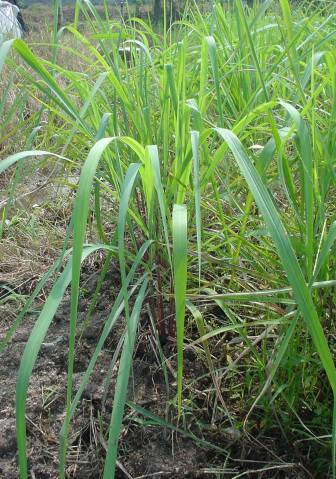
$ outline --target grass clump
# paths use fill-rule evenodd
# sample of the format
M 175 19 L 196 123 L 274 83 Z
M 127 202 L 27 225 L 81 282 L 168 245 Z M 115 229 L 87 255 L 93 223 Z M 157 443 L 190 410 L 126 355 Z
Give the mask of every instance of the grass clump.
M 0 52 L 1 66 L 8 59 L 7 69 L 20 62 L 18 69 L 23 88 L 5 115 L 19 114 L 29 95 L 41 106 L 23 131 L 27 150 L 2 159 L 0 170 L 17 169 L 27 158 L 56 160 L 56 170 L 80 177 L 63 251 L 53 270 L 60 272 L 34 326 L 22 358 L 17 385 L 17 433 L 21 478 L 27 478 L 25 405 L 29 380 L 43 340 L 69 285 L 71 294 L 65 418 L 60 437 L 59 477 L 65 477 L 69 427 L 105 341 L 118 318 L 124 318 L 125 328 L 109 428 L 105 432 L 107 454 L 103 478 L 113 478 L 139 319 L 146 309 L 153 322 L 156 348 L 173 407 L 177 428 L 192 436 L 187 426 L 199 400 L 183 366 L 185 349 L 191 349 L 202 362 L 208 380 L 206 394 L 211 410 L 210 423 L 218 429 L 219 448 L 228 446 L 227 430 L 239 434 L 240 441 L 275 434 L 288 444 L 309 442 L 309 447 L 300 450 L 312 472 L 335 478 L 336 418 L 333 414 L 336 376 L 333 358 L 335 233 L 334 182 L 335 66 L 334 11 L 328 3 L 311 10 L 309 2 L 291 7 L 286 0 L 279 1 L 279 7 L 268 1 L 248 7 L 239 0 L 224 7 L 218 2 L 208 14 L 202 14 L 195 3 L 186 8 L 181 19 L 158 27 L 135 17 L 122 23 L 102 17 L 90 2 L 76 3 L 75 22 L 54 33 L 48 57 L 35 52 L 42 46 L 18 40 L 3 43 Z M 103 251 L 105 260 L 89 311 L 93 311 L 102 292 L 99 286 L 113 261 L 117 260 L 121 286 L 78 390 L 74 392 L 74 368 L 77 343 L 81 262 L 96 251 Z M 176 331 L 176 374 L 167 371 L 164 343 L 174 348 Z M 88 219 L 95 229 L 94 240 L 87 244 Z M 197 432 L 206 438 L 206 425 Z M 187 399 L 183 388 L 193 391 Z M 77 24 L 79 13 L 85 24 Z M 171 318 L 175 310 L 176 328 Z

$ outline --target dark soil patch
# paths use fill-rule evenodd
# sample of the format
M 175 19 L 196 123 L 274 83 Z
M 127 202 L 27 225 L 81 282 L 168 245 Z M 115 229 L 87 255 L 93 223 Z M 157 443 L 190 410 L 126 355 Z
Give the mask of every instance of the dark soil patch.
M 201 393 L 197 401 L 197 417 L 193 417 L 194 409 L 180 423 L 180 428 L 186 427 L 188 434 L 179 434 L 127 406 L 120 442 L 117 478 L 207 478 L 211 477 L 292 478 L 314 477 L 301 464 L 300 460 L 293 460 L 288 444 L 281 445 L 281 439 L 265 439 L 264 447 L 242 437 L 237 440 L 229 430 L 213 429 L 206 426 L 211 416 L 211 407 Z M 55 317 L 40 352 L 30 383 L 27 406 L 28 459 L 30 478 L 48 479 L 57 478 L 58 435 L 64 417 L 69 315 L 69 297 L 66 297 Z M 67 467 L 67 478 L 101 478 L 106 448 L 106 433 L 110 418 L 116 369 L 114 368 L 110 383 L 106 386 L 104 382 L 110 368 L 111 361 L 124 329 L 122 317 L 110 334 L 78 407 L 71 427 Z M 148 319 L 145 314 L 141 322 L 129 390 L 129 400 L 155 416 L 176 425 L 176 411 L 172 405 L 168 408 L 169 401 L 162 369 Z M 0 479 L 18 479 L 15 428 L 15 383 L 21 355 L 36 317 L 28 317 L 19 328 L 10 345 L 1 357 L 0 374 L 1 387 L 0 396 Z M 78 386 L 92 354 L 119 287 L 119 276 L 116 269 L 105 278 L 102 296 L 99 300 L 91 322 L 85 330 L 76 352 L 75 375 L 75 391 Z M 94 271 L 86 271 L 82 278 L 83 292 L 80 302 L 78 324 L 80 330 L 99 274 Z M 205 373 L 205 368 L 192 350 L 187 349 L 185 355 L 186 384 Z M 213 447 L 187 437 L 192 430 L 200 439 L 229 451 L 221 453 Z M 173 346 L 166 346 L 171 368 L 176 370 Z M 169 369 L 170 399 L 175 395 L 175 381 Z M 8 326 L 7 316 L 0 319 L 1 337 Z M 201 422 L 205 425 L 204 429 L 195 426 Z M 185 392 L 187 398 L 190 391 L 187 386 Z M 277 458 L 273 451 L 279 452 Z

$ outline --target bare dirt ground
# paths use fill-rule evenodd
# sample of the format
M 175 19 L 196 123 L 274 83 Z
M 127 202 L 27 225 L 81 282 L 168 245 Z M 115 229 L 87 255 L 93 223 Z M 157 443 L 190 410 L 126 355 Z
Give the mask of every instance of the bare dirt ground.
M 265 449 L 256 442 L 248 441 L 241 437 L 238 442 L 219 430 L 207 430 L 201 439 L 229 451 L 221 453 L 181 434 L 174 433 L 168 428 L 128 407 L 121 436 L 117 478 L 207 478 L 211 477 L 292 478 L 315 477 L 303 466 L 298 458 L 294 459 L 286 444 L 277 443 L 275 439 L 265 439 Z M 30 384 L 27 407 L 28 449 L 30 478 L 57 479 L 58 434 L 64 417 L 69 314 L 69 296 L 59 308 L 41 350 Z M 115 367 L 109 385 L 103 383 L 109 372 L 112 357 L 118 345 L 124 326 L 121 320 L 109 335 L 94 372 L 80 402 L 71 429 L 67 467 L 67 478 L 101 478 L 106 446 L 106 433 L 109 423 L 115 378 Z M 21 355 L 38 312 L 33 310 L 23 322 L 14 336 L 13 341 L 1 357 L 0 370 L 0 379 L 2 386 L 0 394 L 0 477 L 6 479 L 18 478 L 15 430 L 15 383 Z M 156 353 L 146 313 L 142 318 L 129 389 L 129 400 L 164 421 L 166 417 L 175 425 L 174 408 L 167 409 L 168 400 L 162 371 Z M 104 293 L 99 301 L 91 322 L 84 332 L 76 352 L 75 375 L 75 393 L 88 363 L 119 287 L 119 275 L 116 265 L 105 278 L 103 289 Z M 94 290 L 98 276 L 98 264 L 92 263 L 85 265 L 82 277 L 82 293 L 79 310 L 79 331 L 83 324 L 90 296 Z M 192 350 L 187 350 L 185 360 L 186 383 L 190 384 L 204 372 L 204 368 Z M 208 421 L 212 411 L 199 396 L 198 417 L 186 421 L 185 428 L 190 435 L 194 428 L 191 423 L 198 421 Z M 10 301 L 2 307 L 0 315 L 0 333 L 2 337 L 10 324 Z M 175 393 L 174 377 L 170 374 L 171 396 Z M 170 366 L 175 369 L 174 352 L 172 348 Z

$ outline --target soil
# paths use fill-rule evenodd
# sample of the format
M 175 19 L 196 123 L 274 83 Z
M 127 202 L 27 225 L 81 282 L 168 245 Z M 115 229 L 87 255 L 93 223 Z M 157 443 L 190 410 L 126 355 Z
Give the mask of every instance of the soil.
M 288 445 L 277 447 L 281 457 L 277 457 L 272 453 L 240 437 L 238 442 L 227 433 L 209 430 L 202 438 L 222 448 L 228 448 L 231 457 L 190 438 L 147 420 L 132 408 L 127 406 L 120 441 L 117 473 L 116 478 L 214 478 L 218 477 L 297 478 L 314 477 L 302 466 L 300 461 L 289 458 Z M 39 479 L 57 478 L 58 435 L 64 416 L 68 338 L 69 310 L 70 301 L 67 295 L 56 314 L 41 349 L 30 383 L 27 406 L 27 424 L 29 477 Z M 107 389 L 103 383 L 123 330 L 122 317 L 108 337 L 94 372 L 78 406 L 71 428 L 66 474 L 68 478 L 101 478 L 106 448 L 106 433 L 109 423 L 115 378 L 115 369 Z M 15 382 L 21 356 L 36 317 L 34 310 L 19 327 L 10 345 L 2 356 L 0 366 L 0 379 L 2 387 L 0 393 L 0 479 L 18 479 L 15 427 Z M 164 379 L 155 348 L 148 319 L 144 313 L 142 318 L 134 359 L 132 376 L 129 387 L 129 400 L 164 420 L 167 413 L 170 423 L 176 424 L 176 412 L 173 406 L 167 411 L 168 402 Z M 106 276 L 101 296 L 91 322 L 85 330 L 76 352 L 75 373 L 75 391 L 86 368 L 119 287 L 119 275 L 116 268 Z M 99 274 L 91 268 L 84 269 L 78 320 L 79 331 L 83 324 L 90 299 Z M 204 372 L 204 366 L 198 362 L 192 351 L 187 350 L 185 354 L 186 380 L 190 382 Z M 0 332 L 2 338 L 9 325 L 9 316 L 0 310 Z M 173 346 L 166 346 L 165 355 L 171 350 L 171 367 L 175 368 Z M 198 410 L 204 410 L 204 416 L 196 419 L 207 422 L 209 411 L 203 404 Z M 174 378 L 170 374 L 171 398 L 175 395 Z M 193 422 L 193 418 L 183 426 L 191 430 Z M 270 443 L 274 449 L 274 439 Z

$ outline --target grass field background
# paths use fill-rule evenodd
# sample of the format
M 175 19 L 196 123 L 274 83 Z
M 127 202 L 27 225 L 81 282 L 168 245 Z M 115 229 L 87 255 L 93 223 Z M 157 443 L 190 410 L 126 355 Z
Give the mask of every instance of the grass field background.
M 1 170 L 3 174 L 2 245 L 13 248 L 5 261 L 22 256 L 35 265 L 38 282 L 32 296 L 16 297 L 19 313 L 9 326 L 1 344 L 3 354 L 36 297 L 40 309 L 21 360 L 16 390 L 16 422 L 21 479 L 27 477 L 27 446 L 25 410 L 28 385 L 40 347 L 67 290 L 71 289 L 64 419 L 59 438 L 59 477 L 65 477 L 70 424 L 107 338 L 118 320 L 124 324 L 123 342 L 113 364 L 118 366 L 111 402 L 112 412 L 101 432 L 107 444 L 103 478 L 113 478 L 126 401 L 132 399 L 127 391 L 134 349 L 142 339 L 138 332 L 149 327 L 159 367 L 167 390 L 166 403 L 170 414 L 160 418 L 162 428 L 169 424 L 209 442 L 211 428 L 216 430 L 215 445 L 227 450 L 226 462 L 248 441 L 261 451 L 268 437 L 277 437 L 285 450 L 305 466 L 305 477 L 335 477 L 336 420 L 333 413 L 336 376 L 334 363 L 335 337 L 335 143 L 336 87 L 335 10 L 333 2 L 303 2 L 291 4 L 284 0 L 259 2 L 250 7 L 240 1 L 214 5 L 208 12 L 201 12 L 197 4 L 187 4 L 174 22 L 168 13 L 158 25 L 143 17 L 109 18 L 108 8 L 97 8 L 88 2 L 76 2 L 72 18 L 58 31 L 57 8 L 37 31 L 37 21 L 26 40 L 5 41 L 0 49 L 1 83 Z M 81 262 L 99 254 L 101 268 L 96 289 L 89 294 L 87 326 L 100 300 L 105 275 L 111 268 L 118 269 L 120 286 L 79 387 L 74 391 L 75 352 L 80 348 L 78 308 Z M 276 459 L 267 461 L 258 477 L 286 477 Z M 184 364 L 184 355 L 191 351 L 199 367 L 193 375 Z M 4 271 L 3 284 L 15 284 L 15 268 Z M 42 185 L 56 189 L 41 194 L 41 183 L 36 184 L 37 175 L 43 176 Z M 62 220 L 48 219 L 49 210 L 57 211 Z M 17 284 L 22 284 L 29 273 L 24 269 Z M 48 245 L 48 255 L 41 253 L 41 244 Z M 218 468 L 218 477 L 225 477 L 225 468 Z M 241 469 L 229 477 L 243 477 Z M 139 413 L 139 404 L 127 405 Z M 39 296 L 46 284 L 45 297 Z

